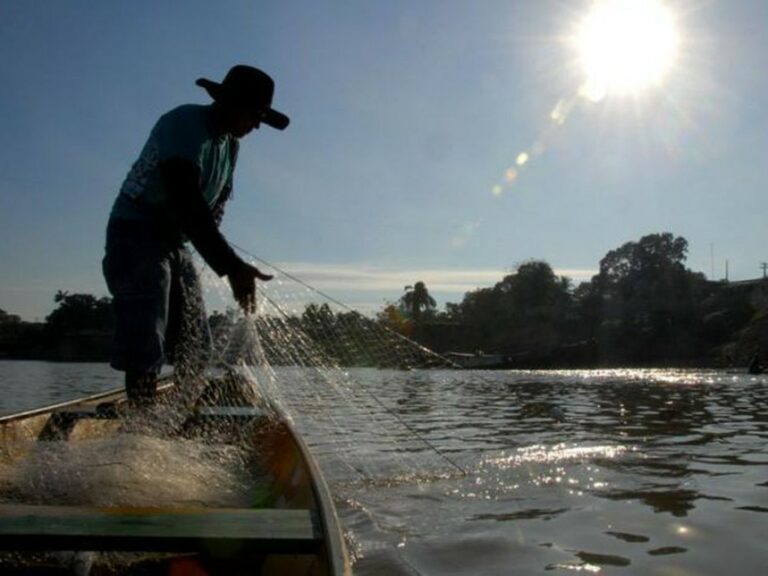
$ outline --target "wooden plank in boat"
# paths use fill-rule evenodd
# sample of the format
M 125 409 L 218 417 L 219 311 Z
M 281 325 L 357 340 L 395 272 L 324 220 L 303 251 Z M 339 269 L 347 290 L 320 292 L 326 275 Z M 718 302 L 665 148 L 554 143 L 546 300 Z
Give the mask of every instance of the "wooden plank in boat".
M 45 441 L 67 440 L 77 424 L 81 420 L 88 419 L 111 420 L 119 418 L 120 415 L 114 403 L 110 402 L 96 405 L 73 406 L 68 408 L 59 409 L 52 411 L 45 425 L 39 435 L 38 440 Z
M 189 551 L 204 551 L 212 553 L 245 550 L 249 553 L 269 552 L 278 553 L 315 553 L 323 540 L 320 524 L 314 512 L 304 509 L 216 509 L 100 508 L 54 506 L 0 505 L 0 549 L 11 550 L 103 550 L 184 552 Z
M 86 405 L 68 409 L 56 410 L 52 412 L 52 417 L 56 417 L 72 419 L 115 419 L 120 417 L 119 411 L 114 403 L 103 403 L 96 405 Z

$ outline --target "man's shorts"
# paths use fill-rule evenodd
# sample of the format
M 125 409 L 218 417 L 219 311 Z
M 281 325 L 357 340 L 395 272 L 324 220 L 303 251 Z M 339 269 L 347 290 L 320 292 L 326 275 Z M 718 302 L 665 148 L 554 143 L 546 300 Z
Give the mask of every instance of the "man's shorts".
M 189 251 L 183 246 L 169 247 L 168 243 L 156 238 L 139 221 L 111 220 L 107 230 L 106 252 L 103 262 L 103 273 L 112 296 L 115 316 L 115 330 L 111 366 L 120 371 L 158 374 L 165 362 L 174 362 L 178 368 L 181 361 L 205 366 L 210 356 L 211 342 L 200 283 Z

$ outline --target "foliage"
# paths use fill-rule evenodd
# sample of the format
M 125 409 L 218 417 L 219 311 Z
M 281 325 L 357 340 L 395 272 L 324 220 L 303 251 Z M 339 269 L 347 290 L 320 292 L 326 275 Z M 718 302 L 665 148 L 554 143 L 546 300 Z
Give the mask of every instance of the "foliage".
M 85 330 L 110 331 L 114 323 L 111 301 L 108 297 L 97 298 L 89 294 L 70 294 L 66 291 L 58 290 L 53 300 L 58 306 L 51 314 L 46 317 L 46 331 L 53 336 L 59 336 L 76 331 Z
M 594 299 L 584 301 L 582 311 L 587 313 L 592 323 L 590 332 L 597 337 L 604 359 L 610 363 L 668 363 L 695 357 L 701 352 L 701 343 L 698 339 L 702 297 L 709 289 L 703 275 L 690 271 L 684 267 L 688 246 L 687 240 L 669 233 L 646 235 L 636 242 L 628 242 L 617 249 L 609 251 L 600 262 L 600 272 L 592 281 L 592 287 L 584 289 L 584 295 Z
M 45 324 L 24 322 L 17 316 L 0 311 L 0 356 L 15 358 L 46 359 L 90 360 L 107 361 L 113 325 L 113 316 L 110 298 L 97 298 L 88 294 L 73 294 L 59 290 L 53 299 L 57 306 L 47 317 Z
M 402 304 L 398 306 L 392 303 L 388 303 L 383 310 L 379 311 L 376 316 L 377 322 L 385 328 L 408 337 L 412 336 L 413 332 L 413 323 L 405 314 Z
M 570 281 L 566 278 L 556 276 L 548 263 L 541 261 L 529 261 L 519 266 L 515 273 L 506 276 L 492 288 L 482 288 L 466 294 L 459 306 L 449 308 L 449 316 L 463 324 L 467 330 L 467 350 L 499 351 L 507 354 L 532 349 L 551 349 L 560 344 L 564 336 L 564 328 L 570 317 L 571 298 Z
M 389 352 L 402 344 L 402 337 L 388 326 L 384 320 L 368 318 L 355 311 L 334 312 L 327 303 L 322 304 L 310 303 L 305 308 L 300 317 L 292 316 L 280 319 L 281 329 L 274 330 L 275 325 L 265 318 L 260 331 L 265 352 L 272 363 L 297 362 L 308 363 L 316 362 L 323 364 L 329 361 L 345 366 L 374 366 L 381 367 L 397 365 L 397 358 L 392 358 Z M 273 341 L 274 333 L 281 333 L 290 339 L 288 348 L 301 349 L 300 359 L 293 356 L 285 357 L 281 349 L 285 348 L 286 341 Z M 287 323 L 288 329 L 282 329 Z
M 573 358 L 606 365 L 671 365 L 698 362 L 719 356 L 735 357 L 732 341 L 736 339 L 753 349 L 760 340 L 755 334 L 766 324 L 759 315 L 768 304 L 768 293 L 763 304 L 754 302 L 754 287 L 740 290 L 726 284 L 710 282 L 702 275 L 685 268 L 688 244 L 684 238 L 666 232 L 644 236 L 608 252 L 599 264 L 599 274 L 574 288 L 568 278 L 557 276 L 547 262 L 534 260 L 524 263 L 492 287 L 479 288 L 466 294 L 460 303 L 447 303 L 445 313 L 433 315 L 422 331 L 415 331 L 413 337 L 443 352 L 450 350 L 473 351 L 479 350 L 508 356 L 526 365 L 561 365 Z M 402 298 L 400 308 L 390 305 L 379 320 L 396 325 L 397 312 L 406 309 Z M 750 330 L 739 336 L 749 324 Z
M 5 310 L 0 309 L 0 326 L 4 326 L 15 325 L 19 324 L 21 322 L 21 318 L 19 316 L 7 313 Z
M 756 351 L 768 356 L 768 281 L 732 284 L 707 281 L 703 275 L 685 268 L 688 242 L 667 232 L 647 235 L 609 251 L 599 262 L 599 272 L 589 281 L 574 287 L 568 278 L 556 275 L 548 262 L 537 260 L 524 262 L 494 285 L 466 293 L 460 303 L 447 303 L 444 312 L 437 312 L 436 303 L 423 280 L 405 288 L 405 294 L 370 318 L 355 312 L 335 312 L 326 304 L 308 304 L 302 314 L 278 319 L 299 339 L 295 345 L 314 347 L 318 355 L 348 366 L 395 365 L 396 359 L 382 357 L 371 341 L 391 338 L 394 348 L 403 335 L 439 352 L 456 351 L 500 353 L 524 367 L 578 365 L 676 365 L 709 362 L 718 359 L 743 364 Z M 106 339 L 114 326 L 110 299 L 58 291 L 54 298 L 56 306 L 43 325 L 24 322 L 17 316 L 0 309 L 0 355 L 7 357 L 55 357 L 63 342 L 76 348 L 101 333 Z M 225 352 L 238 328 L 239 314 L 234 310 L 211 314 L 209 321 L 217 350 Z M 269 360 L 279 364 L 293 361 L 284 354 L 285 343 L 269 335 L 270 320 L 264 318 L 260 336 Z
M 38 351 L 39 343 L 41 339 L 42 325 L 35 323 L 29 323 L 22 321 L 19 316 L 5 312 L 4 310 L 0 309 L 0 357 L 28 358 Z
M 423 314 L 429 315 L 436 307 L 436 301 L 429 293 L 424 282 L 418 281 L 412 286 L 405 286 L 405 293 L 400 300 L 402 308 L 416 324 L 421 323 Z

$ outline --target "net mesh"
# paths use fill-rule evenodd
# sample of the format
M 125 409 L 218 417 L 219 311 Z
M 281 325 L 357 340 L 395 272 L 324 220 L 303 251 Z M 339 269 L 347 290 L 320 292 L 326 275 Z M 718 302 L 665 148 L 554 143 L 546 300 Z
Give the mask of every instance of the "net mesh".
M 211 316 L 214 365 L 237 371 L 263 396 L 280 406 L 310 445 L 327 478 L 333 481 L 395 481 L 416 476 L 457 472 L 461 468 L 421 436 L 370 390 L 385 386 L 391 371 L 455 367 L 450 361 L 401 334 L 384 321 L 364 316 L 286 272 L 275 268 L 275 279 L 258 285 L 257 313 L 248 317 L 233 309 Z M 231 302 L 229 286 L 209 270 L 203 270 L 203 282 L 209 307 Z M 264 270 L 264 261 L 257 263 Z
M 459 465 L 399 417 L 395 409 L 375 395 L 405 370 L 453 367 L 448 360 L 402 335 L 383 322 L 358 313 L 285 272 L 275 269 L 275 279 L 259 285 L 257 314 L 247 316 L 233 308 L 229 285 L 203 267 L 200 277 L 207 308 L 223 310 L 210 316 L 209 328 L 200 324 L 194 309 L 181 322 L 182 338 L 176 347 L 174 377 L 178 386 L 157 405 L 121 420 L 116 434 L 73 442 L 33 442 L 23 447 L 23 457 L 4 458 L 0 450 L 0 502 L 36 504 L 125 506 L 194 506 L 245 507 L 270 483 L 253 464 L 247 447 L 202 439 L 177 437 L 193 405 L 203 400 L 213 384 L 235 375 L 234 382 L 247 384 L 247 394 L 236 388 L 223 404 L 238 406 L 249 401 L 267 409 L 275 408 L 288 417 L 308 445 L 336 499 L 352 502 L 359 487 L 429 481 L 464 472 Z M 7 566 L 82 564 L 86 574 L 94 564 L 119 571 L 144 560 L 144 555 L 106 553 L 78 555 L 63 559 L 46 553 L 20 556 L 0 553 L 0 571 Z M 185 303 L 200 310 L 202 301 L 196 296 Z M 422 371 L 418 377 L 428 379 L 435 371 Z

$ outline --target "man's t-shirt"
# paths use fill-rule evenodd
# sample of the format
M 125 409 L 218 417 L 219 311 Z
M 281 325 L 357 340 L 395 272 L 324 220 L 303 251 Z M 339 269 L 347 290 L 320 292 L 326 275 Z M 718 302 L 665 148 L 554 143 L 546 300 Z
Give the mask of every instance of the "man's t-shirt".
M 174 221 L 170 216 L 168 196 L 158 168 L 163 161 L 173 158 L 182 158 L 193 162 L 200 170 L 200 189 L 209 207 L 213 209 L 224 190 L 232 187 L 233 176 L 239 147 L 237 139 L 229 135 L 216 134 L 213 125 L 211 106 L 190 104 L 178 107 L 163 115 L 155 125 L 139 157 L 130 170 L 110 213 L 113 219 L 155 222 L 161 225 L 170 225 Z

